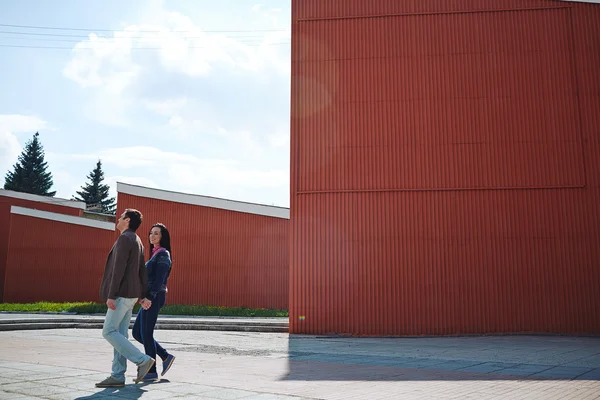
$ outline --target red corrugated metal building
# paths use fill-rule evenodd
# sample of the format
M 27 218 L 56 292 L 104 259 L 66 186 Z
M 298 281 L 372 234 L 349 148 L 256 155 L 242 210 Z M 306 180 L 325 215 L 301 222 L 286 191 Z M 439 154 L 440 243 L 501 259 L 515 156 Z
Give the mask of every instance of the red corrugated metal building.
M 515 332 L 600 333 L 600 17 L 600 4 L 546 0 L 292 0 L 292 54 L 290 327 L 292 333 L 345 333 L 361 335 L 437 335 Z
M 6 268 L 6 262 L 8 251 L 8 243 L 10 227 L 11 211 L 12 206 L 24 207 L 62 214 L 77 216 L 81 216 L 86 207 L 85 203 L 76 201 L 53 197 L 42 196 L 0 189 L 0 225 L 3 229 L 0 229 L 0 302 L 3 302 L 3 293 Z
M 8 228 L 8 246 L 4 287 L 4 303 L 26 303 L 40 301 L 68 302 L 73 301 L 98 301 L 100 284 L 104 270 L 106 258 L 117 236 L 114 223 L 93 220 L 81 217 L 16 206 L 11 206 L 10 215 L 10 224 Z
M 126 184 L 117 183 L 117 217 L 127 208 L 136 208 L 144 215 L 143 223 L 138 232 L 146 247 L 149 247 L 147 236 L 151 226 L 157 222 L 165 223 L 171 234 L 173 255 L 173 269 L 169 279 L 167 302 L 171 304 L 198 304 L 237 307 L 268 308 L 287 309 L 288 304 L 289 238 L 289 209 L 277 207 L 174 192 Z

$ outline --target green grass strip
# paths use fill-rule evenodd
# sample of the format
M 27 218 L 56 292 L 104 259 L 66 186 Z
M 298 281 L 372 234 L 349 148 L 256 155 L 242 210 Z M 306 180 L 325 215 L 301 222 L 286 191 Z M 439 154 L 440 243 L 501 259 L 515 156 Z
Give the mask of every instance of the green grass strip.
M 167 315 L 200 316 L 227 316 L 250 317 L 288 317 L 288 310 L 266 309 L 257 309 L 242 307 L 228 307 L 197 305 L 175 305 L 165 305 L 161 310 L 160 314 Z M 22 304 L 0 303 L 0 312 L 63 312 L 83 314 L 87 314 L 106 313 L 107 307 L 105 303 L 82 302 L 66 303 L 44 302 L 35 302 L 37 303 Z M 140 305 L 134 306 L 134 313 L 138 312 Z

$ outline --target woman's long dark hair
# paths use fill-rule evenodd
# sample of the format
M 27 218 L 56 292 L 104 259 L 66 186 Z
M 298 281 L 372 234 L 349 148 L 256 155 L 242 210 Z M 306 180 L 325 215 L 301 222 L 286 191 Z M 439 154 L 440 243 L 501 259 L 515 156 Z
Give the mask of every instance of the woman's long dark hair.
M 164 248 L 168 251 L 170 255 L 172 261 L 172 256 L 170 236 L 169 232 L 165 225 L 161 223 L 155 223 L 151 228 L 149 232 L 150 233 L 153 228 L 157 227 L 160 229 L 161 233 L 161 237 L 159 245 L 163 248 Z M 150 243 L 150 256 L 152 256 L 152 252 L 154 248 L 154 244 Z

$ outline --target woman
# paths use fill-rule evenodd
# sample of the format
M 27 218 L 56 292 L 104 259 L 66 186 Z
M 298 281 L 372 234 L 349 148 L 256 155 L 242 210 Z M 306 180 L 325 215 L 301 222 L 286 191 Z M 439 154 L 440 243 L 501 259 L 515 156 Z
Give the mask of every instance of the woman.
M 167 352 L 154 338 L 154 331 L 159 312 L 166 302 L 167 282 L 172 266 L 171 256 L 170 233 L 163 224 L 158 223 L 153 225 L 149 233 L 150 251 L 150 258 L 146 264 L 148 276 L 148 292 L 146 298 L 151 301 L 151 305 L 147 310 L 144 303 L 138 313 L 132 332 L 134 338 L 144 346 L 146 354 L 155 359 L 157 355 L 163 360 L 162 376 L 164 376 L 171 366 L 175 357 Z M 144 378 L 145 381 L 159 379 L 155 363 Z

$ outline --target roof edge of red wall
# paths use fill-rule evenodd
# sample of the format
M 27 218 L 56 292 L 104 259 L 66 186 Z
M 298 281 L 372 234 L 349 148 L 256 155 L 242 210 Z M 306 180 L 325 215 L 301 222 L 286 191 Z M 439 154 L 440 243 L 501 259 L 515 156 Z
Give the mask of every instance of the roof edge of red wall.
M 72 200 L 54 197 L 44 196 L 14 191 L 2 189 L 0 189 L 0 197 L 6 197 L 36 202 L 79 209 L 84 210 L 86 209 L 86 204 L 83 202 Z
M 26 216 L 54 221 L 83 226 L 113 231 L 115 230 L 115 224 L 113 223 L 90 219 L 88 218 L 69 215 L 52 212 L 38 210 L 36 209 L 17 206 L 11 206 L 11 214 Z
M 194 194 L 190 194 L 146 187 L 117 182 L 117 193 L 121 193 L 141 197 L 173 202 L 214 208 L 246 213 L 286 219 L 290 218 L 289 208 L 225 199 Z
M 560 0 L 558 1 L 568 2 L 572 2 L 587 3 L 596 4 L 600 4 L 600 0 Z

